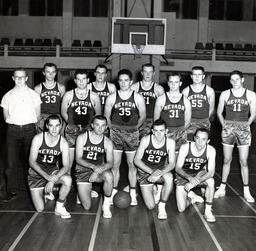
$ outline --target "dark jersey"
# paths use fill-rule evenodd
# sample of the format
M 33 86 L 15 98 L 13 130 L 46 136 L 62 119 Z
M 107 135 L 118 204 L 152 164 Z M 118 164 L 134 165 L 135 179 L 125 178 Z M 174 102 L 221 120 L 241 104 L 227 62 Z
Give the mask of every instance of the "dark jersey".
M 153 119 L 154 113 L 154 108 L 157 96 L 156 95 L 154 91 L 155 87 L 155 83 L 154 82 L 152 86 L 149 90 L 145 90 L 142 88 L 142 84 L 143 83 L 139 82 L 139 86 L 138 93 L 142 94 L 144 98 L 146 107 L 146 119 Z
M 191 142 L 189 142 L 189 148 L 188 153 L 185 159 L 185 162 L 182 168 L 187 174 L 194 174 L 199 172 L 204 169 L 205 170 L 207 170 L 208 159 L 207 156 L 207 145 L 203 153 L 198 157 L 199 156 L 194 156 L 191 150 Z
M 86 127 L 90 126 L 93 117 L 95 113 L 95 111 L 93 105 L 91 101 L 91 91 L 89 90 L 86 98 L 82 100 L 77 97 L 74 88 L 73 92 L 73 96 L 72 101 L 69 106 L 67 111 L 68 115 L 68 124 L 71 125 L 83 125 L 81 126 Z
M 41 91 L 40 95 L 42 103 L 41 106 L 41 113 L 50 114 L 60 114 L 61 96 L 61 94 L 58 87 L 58 83 L 55 82 L 55 84 L 53 88 L 51 89 L 46 88 L 44 83 L 41 84 Z
M 136 128 L 136 127 L 138 123 L 139 116 L 139 112 L 136 105 L 134 95 L 135 97 L 135 92 L 133 91 L 131 95 L 128 99 L 124 100 L 120 97 L 119 92 L 118 90 L 116 93 L 116 100 L 111 113 L 111 122 L 113 126 L 122 127 Z
M 250 106 L 246 96 L 247 90 L 248 89 L 246 89 L 241 97 L 235 97 L 232 91 L 232 89 L 230 89 L 230 94 L 228 99 L 225 103 L 225 110 L 226 114 L 225 118 L 226 120 L 239 121 L 248 121 L 249 114 L 250 110 Z
M 51 147 L 46 144 L 45 137 L 45 133 L 43 133 L 43 140 L 38 152 L 37 162 L 40 166 L 46 173 L 51 174 L 54 170 L 59 169 L 59 162 L 61 159 L 61 152 L 60 148 L 61 136 L 59 136 L 59 139 L 56 145 L 52 147 Z
M 206 85 L 205 85 L 202 91 L 197 93 L 192 90 L 191 86 L 189 86 L 188 100 L 190 100 L 192 109 L 192 119 L 204 119 L 209 118 L 209 104 L 206 91 Z
M 99 90 L 95 88 L 94 83 L 95 82 L 91 83 L 92 89 L 92 91 L 97 93 L 99 96 L 101 100 L 102 109 L 104 107 L 106 99 L 109 95 L 110 94 L 109 89 L 109 84 L 106 82 L 105 81 L 104 88 L 103 90 Z
M 159 169 L 163 169 L 165 165 L 167 158 L 168 154 L 167 149 L 167 139 L 165 138 L 163 146 L 159 148 L 155 148 L 153 145 L 152 140 L 153 135 L 148 136 L 150 137 L 149 143 L 143 154 L 142 161 L 144 164 L 148 166 L 154 170 Z
M 83 159 L 95 165 L 100 165 L 104 163 L 105 159 L 105 155 L 104 140 L 105 136 L 103 136 L 101 141 L 97 144 L 92 143 L 91 138 L 90 140 L 91 135 L 91 131 L 87 131 L 87 140 L 84 146 L 83 151 Z
M 167 127 L 177 127 L 184 126 L 185 122 L 184 120 L 185 108 L 184 101 L 184 97 L 182 94 L 179 101 L 175 103 L 170 100 L 167 94 L 168 93 L 165 93 L 166 99 L 165 104 L 161 112 L 161 119 L 162 119 L 167 123 Z

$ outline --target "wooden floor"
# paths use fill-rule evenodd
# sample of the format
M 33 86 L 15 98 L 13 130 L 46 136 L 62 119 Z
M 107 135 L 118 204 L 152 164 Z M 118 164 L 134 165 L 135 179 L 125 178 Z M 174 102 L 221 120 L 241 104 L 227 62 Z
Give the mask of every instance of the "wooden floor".
M 183 214 L 177 211 L 175 196 L 174 190 L 167 204 L 168 220 L 158 220 L 156 210 L 149 211 L 145 208 L 140 195 L 138 195 L 139 205 L 125 209 L 111 208 L 113 215 L 112 219 L 104 219 L 101 212 L 102 198 L 93 199 L 93 205 L 91 210 L 87 212 L 75 203 L 76 196 L 73 190 L 68 197 L 66 207 L 71 212 L 72 218 L 68 220 L 64 220 L 54 214 L 55 202 L 48 202 L 43 213 L 36 213 L 26 190 L 22 188 L 16 199 L 6 203 L 0 202 L 0 250 L 22 250 L 26 251 L 39 250 L 59 250 L 63 251 L 78 250 L 109 250 L 113 251 L 130 250 L 150 251 L 167 250 L 190 251 L 219 250 L 234 251 L 255 250 L 256 242 L 256 203 L 250 204 L 245 201 L 242 196 L 242 188 L 238 165 L 237 153 L 232 164 L 232 171 L 229 177 L 226 196 L 214 201 L 213 209 L 216 217 L 216 223 L 207 223 L 203 217 L 204 205 L 200 204 L 189 207 Z M 256 157 L 253 146 L 249 161 L 250 173 L 250 182 L 252 195 L 256 198 Z M 215 179 L 217 187 L 220 182 L 221 168 L 222 164 L 221 147 L 216 145 L 218 151 L 217 158 L 217 167 Z M 122 187 L 127 182 L 123 180 Z

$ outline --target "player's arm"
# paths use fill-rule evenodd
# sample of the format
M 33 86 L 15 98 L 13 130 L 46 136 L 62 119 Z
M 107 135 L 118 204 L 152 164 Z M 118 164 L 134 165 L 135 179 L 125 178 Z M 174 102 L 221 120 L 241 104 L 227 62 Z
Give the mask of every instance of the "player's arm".
M 76 162 L 80 165 L 84 167 L 92 169 L 94 171 L 97 167 L 97 166 L 91 163 L 90 163 L 84 159 L 83 158 L 83 150 L 84 146 L 87 141 L 88 137 L 88 133 L 87 132 L 83 134 L 82 134 L 77 137 L 75 150 L 76 152 Z
M 254 92 L 250 91 L 247 90 L 247 98 L 249 102 L 250 110 L 250 117 L 248 119 L 248 124 L 251 125 L 251 123 L 255 120 L 256 116 L 256 94 Z
M 191 105 L 190 101 L 186 98 L 184 96 L 184 102 L 185 110 L 184 117 L 185 125 L 185 129 L 189 127 L 191 120 L 192 112 Z
M 6 121 L 9 116 L 9 114 L 8 109 L 4 108 L 3 107 L 3 112 L 4 120 Z
M 104 115 L 106 118 L 108 123 L 108 127 L 111 128 L 111 114 L 112 110 L 115 100 L 115 95 L 117 94 L 110 94 L 107 98 L 105 104 L 104 111 Z
M 100 115 L 102 114 L 101 107 L 101 102 L 100 98 L 98 94 L 94 92 L 91 92 L 91 97 L 95 112 L 95 115 Z
M 73 93 L 72 89 L 71 91 L 66 92 L 63 97 L 61 104 L 61 114 L 63 118 L 65 121 L 66 123 L 68 120 L 68 115 L 67 111 L 70 104 L 70 102 L 72 98 L 72 91 Z
M 213 115 L 215 106 L 215 93 L 213 89 L 214 88 L 212 88 L 208 86 L 206 86 L 207 98 L 208 98 L 209 106 L 209 118 Z
M 224 120 L 223 114 L 225 102 L 227 98 L 227 93 L 228 95 L 227 91 L 225 91 L 221 93 L 219 100 L 217 111 L 217 115 L 222 126 L 223 128 L 225 124 L 225 118 Z
M 62 164 L 63 166 L 56 175 L 59 178 L 63 176 L 64 174 L 68 173 L 68 172 L 70 169 L 71 168 L 69 160 L 69 147 L 67 142 L 64 138 L 64 137 L 60 136 L 62 137 L 61 139 L 61 143 L 60 147 L 62 154 Z
M 109 83 L 108 85 L 109 89 L 109 93 L 111 94 L 116 92 L 116 87 L 113 83 Z
M 34 91 L 38 93 L 40 95 L 41 94 L 42 86 L 43 85 L 39 84 L 34 87 Z
M 58 83 L 58 87 L 61 95 L 61 97 L 63 97 L 66 91 L 66 87 L 62 84 Z
M 146 109 L 144 97 L 140 94 L 135 92 L 135 101 L 137 108 L 139 112 L 139 117 L 138 121 L 137 128 L 140 128 L 141 124 L 142 125 L 146 118 Z
M 189 91 L 189 87 L 187 87 L 183 89 L 182 93 L 187 99 L 188 97 Z
M 168 138 L 166 139 L 167 141 L 167 146 L 168 156 L 168 160 L 165 165 L 165 166 L 161 171 L 161 176 L 164 175 L 164 174 L 169 172 L 175 168 L 176 157 L 175 154 L 175 141 L 172 139 Z
M 199 179 L 200 183 L 201 183 L 210 178 L 214 177 L 215 169 L 216 150 L 211 146 L 209 144 L 207 147 L 207 154 L 208 162 L 207 169 L 208 169 L 207 173 L 200 177 L 195 176 Z
M 160 96 L 156 99 L 154 110 L 154 121 L 160 118 L 161 112 L 166 101 L 166 97 L 164 94 Z
M 161 85 L 157 84 L 156 83 L 155 90 L 156 96 L 158 97 L 164 94 L 164 89 Z
M 138 92 L 139 88 L 139 82 L 135 83 L 131 85 L 131 89 L 137 92 Z

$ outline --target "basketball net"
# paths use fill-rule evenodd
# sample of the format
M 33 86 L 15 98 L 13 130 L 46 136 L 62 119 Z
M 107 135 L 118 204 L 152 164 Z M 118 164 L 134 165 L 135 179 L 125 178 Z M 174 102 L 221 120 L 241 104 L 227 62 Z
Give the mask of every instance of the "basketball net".
M 141 58 L 141 56 L 145 47 L 145 45 L 139 44 L 132 44 L 132 45 L 134 52 L 134 58 Z

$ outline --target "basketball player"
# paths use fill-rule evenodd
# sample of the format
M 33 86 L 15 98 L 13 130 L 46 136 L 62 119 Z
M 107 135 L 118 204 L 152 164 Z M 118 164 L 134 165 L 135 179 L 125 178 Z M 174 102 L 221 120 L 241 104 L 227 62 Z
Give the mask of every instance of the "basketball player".
M 203 202 L 203 198 L 195 194 L 192 190 L 194 187 L 201 186 L 205 186 L 205 209 L 204 216 L 208 222 L 214 222 L 216 221 L 215 217 L 212 212 L 212 205 L 214 193 L 214 178 L 213 178 L 215 171 L 215 160 L 216 152 L 214 148 L 208 144 L 209 142 L 209 131 L 205 128 L 199 128 L 196 132 L 194 138 L 194 142 L 190 142 L 182 145 L 179 151 L 175 170 L 177 175 L 176 186 L 176 196 L 178 211 L 182 212 L 192 203 L 199 202 Z
M 112 216 L 110 209 L 110 203 L 113 186 L 113 175 L 111 171 L 113 164 L 113 145 L 111 140 L 104 135 L 104 132 L 107 126 L 107 121 L 105 117 L 100 115 L 98 115 L 93 118 L 92 123 L 92 131 L 89 130 L 82 134 L 78 136 L 76 144 L 76 161 L 77 163 L 75 173 L 78 190 L 78 195 L 81 202 L 85 210 L 89 210 L 91 207 L 91 200 L 92 182 L 103 182 L 104 200 L 102 208 L 104 218 L 111 218 Z
M 146 119 L 143 124 L 140 128 L 140 138 L 150 133 L 151 131 L 152 126 L 153 122 L 154 108 L 156 100 L 156 98 L 165 93 L 163 87 L 153 81 L 153 80 L 155 73 L 155 68 L 153 64 L 148 63 L 143 65 L 142 66 L 141 73 L 142 77 L 142 81 L 136 83 L 131 86 L 131 89 L 134 90 L 139 93 L 144 97 L 146 106 Z
M 104 109 L 105 101 L 108 95 L 117 91 L 115 85 L 106 81 L 107 75 L 107 71 L 108 71 L 107 67 L 103 64 L 100 64 L 95 67 L 95 71 L 94 74 L 96 79 L 95 82 L 89 83 L 88 86 L 89 89 L 98 94 L 101 99 L 102 111 L 102 113 L 104 113 Z
M 210 87 L 203 83 L 205 77 L 204 68 L 201 66 L 195 66 L 192 68 L 192 72 L 191 76 L 193 83 L 182 91 L 183 95 L 191 102 L 192 110 L 192 116 L 191 123 L 187 130 L 188 136 L 188 140 L 193 140 L 193 136 L 197 128 L 202 128 L 202 127 L 206 128 L 210 131 L 210 123 L 209 118 L 213 115 L 215 102 L 215 95 L 214 90 Z
M 173 187 L 173 176 L 170 171 L 174 168 L 175 164 L 175 141 L 166 137 L 167 130 L 165 121 L 158 119 L 153 123 L 152 130 L 152 134 L 144 136 L 141 141 L 134 159 L 134 163 L 138 168 L 138 181 L 139 181 L 143 199 L 148 209 L 152 210 L 158 202 L 158 219 L 167 219 L 167 214 L 165 208 L 165 206 Z M 155 196 L 154 197 L 153 185 L 158 183 L 161 187 L 161 198 L 157 198 L 160 194 Z
M 249 178 L 248 161 L 249 147 L 251 143 L 251 136 L 250 125 L 255 120 L 256 114 L 256 100 L 255 93 L 243 87 L 244 79 L 243 74 L 239 71 L 233 71 L 230 75 L 230 82 L 233 87 L 229 90 L 223 91 L 220 96 L 217 112 L 218 117 L 222 126 L 222 136 L 224 160 L 222 172 L 222 181 L 220 187 L 215 193 L 214 198 L 225 196 L 226 190 L 226 184 L 230 169 L 234 144 L 237 144 L 241 168 L 241 173 L 243 184 L 243 195 L 247 202 L 254 203 L 255 201 L 251 195 L 249 189 Z M 223 116 L 224 108 L 226 116 Z
M 47 117 L 51 114 L 56 114 L 60 115 L 60 113 L 61 99 L 65 92 L 65 86 L 55 81 L 55 77 L 57 73 L 57 67 L 55 64 L 51 63 L 46 63 L 43 68 L 43 74 L 45 77 L 45 82 L 42 83 L 36 86 L 35 86 L 34 90 L 40 95 L 42 103 L 41 106 L 41 118 L 38 124 L 37 128 L 38 132 L 42 132 L 44 129 L 44 124 Z
M 136 174 L 137 170 L 133 162 L 134 158 L 139 142 L 139 129 L 145 119 L 145 102 L 143 96 L 131 89 L 132 79 L 132 74 L 129 70 L 123 69 L 118 72 L 118 82 L 121 89 L 115 93 L 109 95 L 106 101 L 105 108 L 105 115 L 108 121 L 108 124 L 110 128 L 110 137 L 114 144 L 114 163 L 112 168 L 114 179 L 114 187 L 112 197 L 115 195 L 120 177 L 119 169 L 123 151 L 126 153 L 128 168 L 128 177 L 130 185 L 131 205 L 137 205 L 136 192 L 136 181 L 137 183 Z
M 56 215 L 60 215 L 63 219 L 71 218 L 70 213 L 65 209 L 64 203 L 71 188 L 72 179 L 68 173 L 69 171 L 69 155 L 68 142 L 60 135 L 61 125 L 61 118 L 57 115 L 50 115 L 46 120 L 46 131 L 38 134 L 33 138 L 29 159 L 30 167 L 28 177 L 28 181 L 33 203 L 38 212 L 42 212 L 44 209 L 45 200 L 44 199 L 44 194 L 52 194 L 53 188 L 55 184 L 60 184 L 59 196 L 56 203 L 55 212 Z M 62 159 L 62 167 L 59 165 Z
M 186 130 L 190 124 L 191 116 L 191 105 L 188 99 L 184 97 L 184 96 L 180 91 L 180 87 L 182 84 L 181 80 L 181 76 L 177 73 L 172 73 L 174 74 L 168 76 L 168 81 L 169 91 L 157 98 L 154 111 L 154 121 L 160 118 L 164 120 L 167 124 L 168 132 L 167 136 L 175 140 L 176 144 L 176 151 L 178 151 L 181 145 L 187 142 L 187 135 Z
M 61 108 L 61 113 L 63 118 L 67 124 L 65 131 L 65 135 L 67 140 L 69 144 L 70 154 L 70 166 L 72 166 L 74 159 L 74 154 L 75 142 L 78 135 L 81 134 L 90 128 L 91 123 L 93 116 L 101 114 L 101 105 L 99 96 L 94 92 L 88 89 L 87 87 L 89 80 L 87 71 L 83 70 L 77 70 L 75 73 L 75 77 L 74 81 L 77 87 L 65 93 L 62 101 Z

